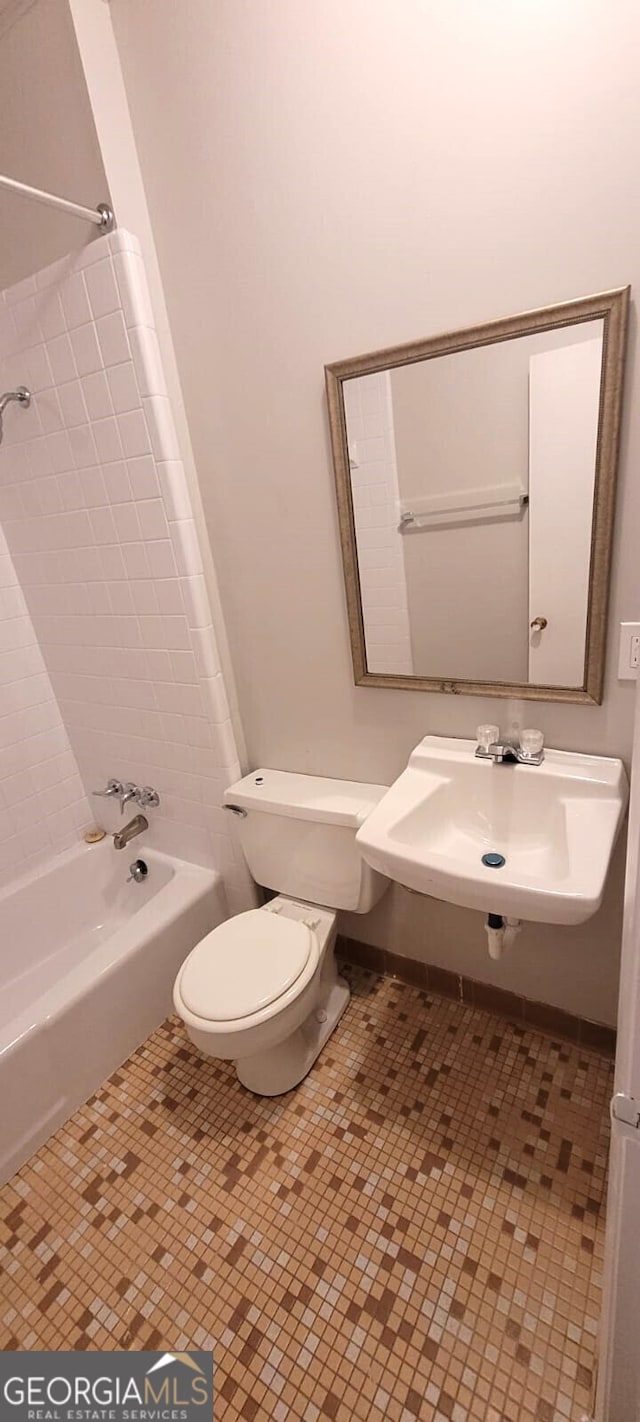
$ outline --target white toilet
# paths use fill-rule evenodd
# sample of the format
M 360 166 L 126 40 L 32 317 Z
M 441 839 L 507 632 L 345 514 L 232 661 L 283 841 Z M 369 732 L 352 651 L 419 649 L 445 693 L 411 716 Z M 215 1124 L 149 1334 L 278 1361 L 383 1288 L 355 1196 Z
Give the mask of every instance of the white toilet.
M 363 862 L 355 843 L 355 833 L 385 791 L 385 787 L 264 769 L 253 772 L 227 789 L 225 806 L 237 814 L 242 848 L 250 871 L 258 883 L 279 893 L 260 909 L 249 910 L 224 922 L 198 943 L 183 964 L 174 985 L 174 1005 L 191 1039 L 206 1055 L 235 1062 L 239 1081 L 258 1095 L 273 1096 L 286 1092 L 303 1080 L 348 1005 L 350 988 L 337 971 L 334 955 L 337 909 L 366 913 L 381 897 L 389 881 Z

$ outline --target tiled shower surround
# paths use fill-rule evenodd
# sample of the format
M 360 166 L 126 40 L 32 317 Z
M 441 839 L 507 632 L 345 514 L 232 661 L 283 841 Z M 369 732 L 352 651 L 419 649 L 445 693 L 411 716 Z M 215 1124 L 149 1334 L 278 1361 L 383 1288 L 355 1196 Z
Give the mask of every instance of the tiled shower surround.
M 612 1065 L 607 1059 L 482 1012 L 355 969 L 352 1004 L 303 1086 L 277 1100 L 256 1100 L 239 1085 L 232 1065 L 200 1056 L 175 1020 L 165 1023 L 0 1192 L 0 1342 L 4 1348 L 154 1349 L 214 1348 L 217 1422 L 579 1422 L 592 1408 L 603 1245 L 603 1207 Z
M 220 805 L 222 790 L 239 772 L 237 747 L 218 654 L 190 500 L 165 385 L 139 244 L 120 230 L 6 291 L 0 300 L 0 384 L 3 390 L 26 384 L 34 394 L 30 411 L 8 407 L 0 456 L 0 520 L 73 752 L 87 791 L 105 784 L 108 775 L 158 787 L 162 806 L 150 816 L 152 841 L 157 847 L 201 863 L 212 863 L 223 873 L 232 909 L 248 907 L 251 888 Z M 86 818 L 99 818 L 104 801 L 93 801 Z

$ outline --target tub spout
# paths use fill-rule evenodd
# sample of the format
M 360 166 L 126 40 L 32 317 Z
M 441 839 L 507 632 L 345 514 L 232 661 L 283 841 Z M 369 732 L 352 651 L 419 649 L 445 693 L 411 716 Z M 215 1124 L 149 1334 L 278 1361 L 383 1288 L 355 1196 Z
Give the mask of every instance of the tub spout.
M 131 840 L 135 837 L 148 829 L 148 821 L 144 815 L 138 814 L 131 819 L 121 830 L 113 835 L 114 847 L 118 850 L 124 849 Z

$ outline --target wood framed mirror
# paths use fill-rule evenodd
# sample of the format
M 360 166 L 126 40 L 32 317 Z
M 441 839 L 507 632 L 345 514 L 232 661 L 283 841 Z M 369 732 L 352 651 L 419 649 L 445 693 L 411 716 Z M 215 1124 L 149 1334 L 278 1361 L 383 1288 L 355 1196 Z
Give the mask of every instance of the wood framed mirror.
M 629 287 L 625 287 L 326 365 L 326 384 L 355 682 L 360 685 L 595 704 L 602 700 L 608 595 Z

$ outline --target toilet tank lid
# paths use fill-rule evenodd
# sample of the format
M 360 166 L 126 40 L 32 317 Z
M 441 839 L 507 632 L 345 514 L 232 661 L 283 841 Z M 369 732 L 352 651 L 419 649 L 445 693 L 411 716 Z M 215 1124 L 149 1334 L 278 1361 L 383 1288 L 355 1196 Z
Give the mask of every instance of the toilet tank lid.
M 259 768 L 227 788 L 223 802 L 249 810 L 256 810 L 300 819 L 358 828 L 386 792 L 386 786 L 313 776 L 263 768 Z

